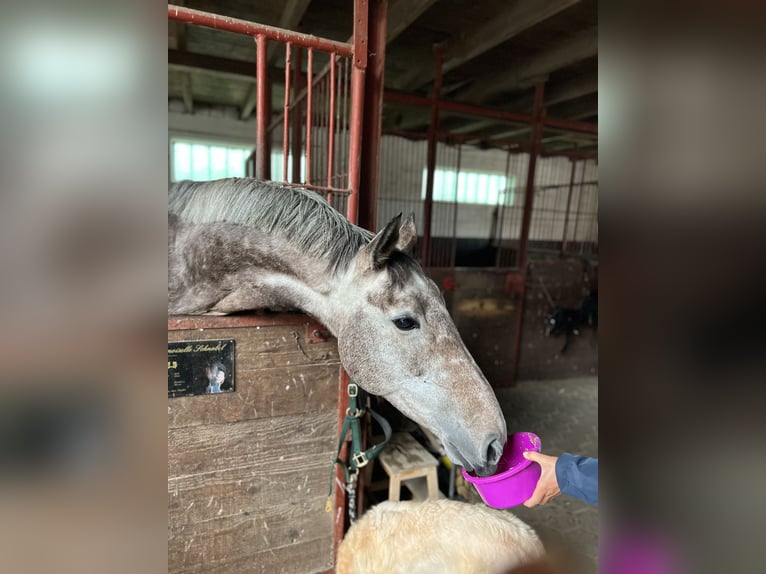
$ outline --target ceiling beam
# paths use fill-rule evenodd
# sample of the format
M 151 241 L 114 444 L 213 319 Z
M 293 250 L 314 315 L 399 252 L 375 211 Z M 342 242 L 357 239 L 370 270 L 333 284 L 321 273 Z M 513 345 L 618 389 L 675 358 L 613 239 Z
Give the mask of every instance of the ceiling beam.
M 555 44 L 533 56 L 506 74 L 495 74 L 478 80 L 459 95 L 461 100 L 474 103 L 482 103 L 499 94 L 529 85 L 538 79 L 567 66 L 596 55 L 598 47 L 598 37 L 596 28 L 591 28 L 580 32 L 570 38 Z
M 176 50 L 168 50 L 168 68 L 187 71 L 202 71 L 212 74 L 245 79 L 256 82 L 256 63 L 224 58 L 202 54 L 183 52 Z M 272 79 L 272 83 L 278 84 L 284 82 L 284 69 L 269 67 L 269 74 Z
M 572 6 L 581 0 L 537 0 L 533 2 L 510 2 L 503 11 L 483 24 L 467 33 L 462 33 L 448 43 L 446 56 L 443 66 L 443 74 L 456 69 L 473 59 L 516 36 L 522 32 Z M 432 64 L 427 67 L 414 69 L 402 84 L 404 90 L 414 90 L 433 80 L 435 71 Z
M 428 9 L 437 1 L 435 0 L 393 0 L 388 7 L 386 43 L 390 43 L 397 37 Z
M 546 89 L 545 100 L 545 105 L 550 106 L 554 105 L 595 93 L 598 91 L 598 78 L 596 74 L 589 74 L 580 76 L 559 84 L 553 84 L 550 89 Z

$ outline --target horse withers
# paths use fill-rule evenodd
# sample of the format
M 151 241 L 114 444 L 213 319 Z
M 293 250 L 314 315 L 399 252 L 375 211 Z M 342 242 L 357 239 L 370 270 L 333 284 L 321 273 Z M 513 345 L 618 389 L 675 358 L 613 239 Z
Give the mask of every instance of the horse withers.
M 413 218 L 394 217 L 377 236 L 351 224 L 319 195 L 310 191 L 252 179 L 230 179 L 208 182 L 176 184 L 169 192 L 169 314 L 223 314 L 262 308 L 298 308 L 318 318 L 337 339 L 341 363 L 355 381 L 368 392 L 383 397 L 407 417 L 431 430 L 441 441 L 451 459 L 483 476 L 494 472 L 506 439 L 506 422 L 493 391 L 466 348 L 448 312 L 439 289 L 410 254 L 417 237 Z

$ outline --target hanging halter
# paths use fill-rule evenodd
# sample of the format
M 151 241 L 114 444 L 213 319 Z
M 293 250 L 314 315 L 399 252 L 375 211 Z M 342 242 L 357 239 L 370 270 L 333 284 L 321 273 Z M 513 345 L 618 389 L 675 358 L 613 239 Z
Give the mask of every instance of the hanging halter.
M 344 472 L 346 482 L 345 487 L 348 497 L 349 520 L 353 524 L 356 519 L 356 484 L 360 468 L 364 467 L 384 449 L 393 434 L 390 424 L 380 415 L 371 408 L 369 402 L 369 397 L 365 391 L 359 388 L 352 379 L 348 385 L 349 406 L 340 433 L 334 464 L 339 464 Z M 385 437 L 381 443 L 366 450 L 362 448 L 361 418 L 365 411 L 369 412 L 382 429 Z M 351 446 L 348 466 L 339 456 L 347 434 L 351 429 Z M 329 513 L 332 509 L 332 491 L 334 472 L 331 477 L 326 509 Z

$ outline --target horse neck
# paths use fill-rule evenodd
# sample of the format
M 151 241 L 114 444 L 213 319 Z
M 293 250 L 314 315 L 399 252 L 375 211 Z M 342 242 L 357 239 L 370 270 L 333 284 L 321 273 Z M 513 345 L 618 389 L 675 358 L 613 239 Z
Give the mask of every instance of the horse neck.
M 311 257 L 299 252 L 287 244 L 276 241 L 265 257 L 261 258 L 254 267 L 244 272 L 248 275 L 254 274 L 259 294 L 265 298 L 257 303 L 261 306 L 278 306 L 299 308 L 312 315 L 329 328 L 331 332 L 337 333 L 338 321 L 343 311 L 341 303 L 336 296 L 343 274 L 339 276 L 329 271 L 329 260 Z

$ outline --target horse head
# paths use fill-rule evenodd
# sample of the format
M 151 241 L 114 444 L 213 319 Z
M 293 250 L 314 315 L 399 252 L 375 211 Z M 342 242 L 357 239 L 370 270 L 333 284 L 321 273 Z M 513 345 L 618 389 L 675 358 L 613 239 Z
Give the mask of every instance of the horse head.
M 340 280 L 335 308 L 341 310 L 335 321 L 340 357 L 348 373 L 367 391 L 383 397 L 406 416 L 433 431 L 442 442 L 449 456 L 458 463 L 483 475 L 494 473 L 506 440 L 505 419 L 491 387 L 466 348 L 448 312 L 438 287 L 424 273 L 422 268 L 409 254 L 417 238 L 414 222 L 410 216 L 402 223 L 400 214 L 359 251 Z

